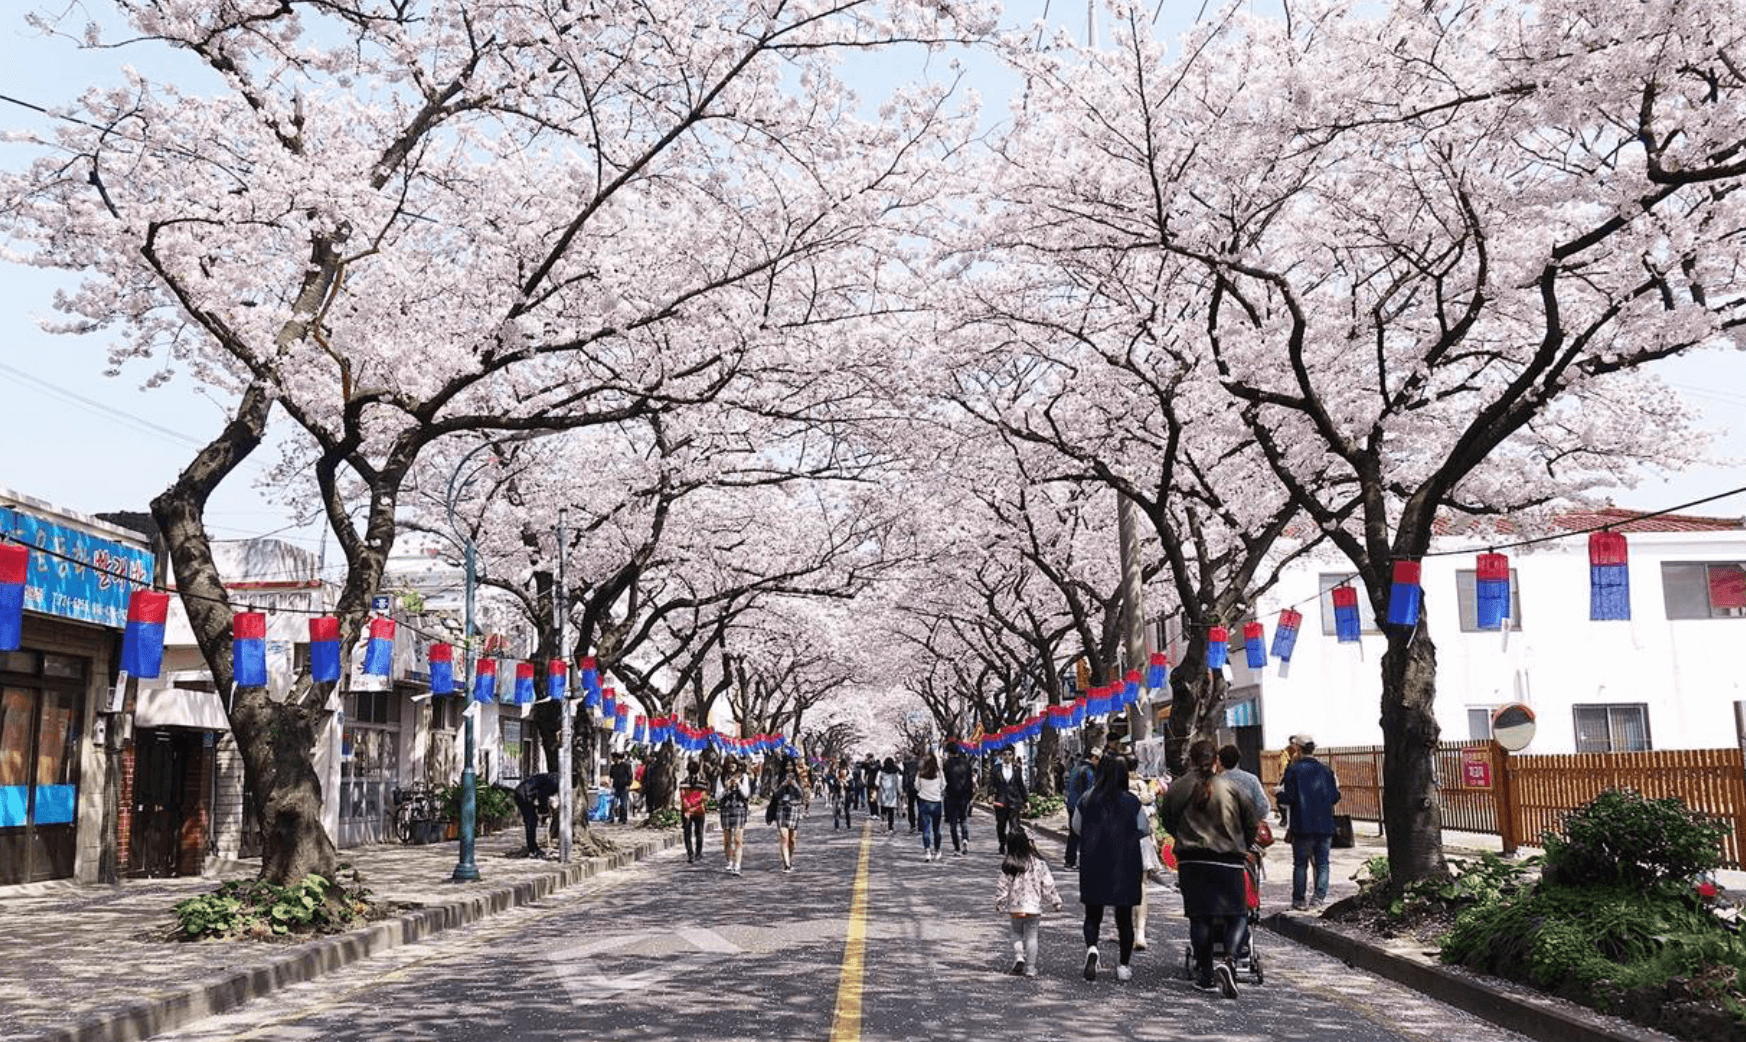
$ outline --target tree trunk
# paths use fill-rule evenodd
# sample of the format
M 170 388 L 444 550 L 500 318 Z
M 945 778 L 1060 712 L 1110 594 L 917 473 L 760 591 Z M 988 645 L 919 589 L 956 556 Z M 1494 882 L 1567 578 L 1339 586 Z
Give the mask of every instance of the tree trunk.
M 1440 734 L 1434 713 L 1436 654 L 1422 614 L 1416 630 L 1390 628 L 1382 666 L 1381 724 L 1384 738 L 1383 804 L 1391 882 L 1399 884 L 1446 872 L 1441 839 L 1441 807 L 1437 784 L 1435 756 Z
M 262 880 L 287 886 L 313 871 L 333 881 L 337 874 L 338 855 L 320 820 L 324 794 L 313 764 L 315 745 L 326 715 L 324 710 L 302 705 L 295 695 L 283 705 L 270 701 L 264 688 L 235 688 L 231 659 L 232 604 L 213 558 L 202 517 L 210 493 L 261 443 L 272 401 L 258 386 L 251 386 L 244 394 L 231 421 L 151 504 L 151 512 L 168 548 L 173 572 L 192 631 L 220 693 L 231 692 L 228 713 L 261 829 Z
M 1180 775 L 1187 770 L 1187 750 L 1196 740 L 1215 740 L 1222 719 L 1226 682 L 1222 672 L 1208 669 L 1206 663 L 1207 642 L 1203 638 L 1188 640 L 1182 661 L 1171 674 L 1172 707 L 1166 741 L 1166 758 L 1172 775 Z
M 1045 726 L 1037 741 L 1034 776 L 1031 785 L 1031 790 L 1034 794 L 1047 796 L 1057 794 L 1052 766 L 1058 756 L 1059 742 L 1058 734 L 1054 728 Z

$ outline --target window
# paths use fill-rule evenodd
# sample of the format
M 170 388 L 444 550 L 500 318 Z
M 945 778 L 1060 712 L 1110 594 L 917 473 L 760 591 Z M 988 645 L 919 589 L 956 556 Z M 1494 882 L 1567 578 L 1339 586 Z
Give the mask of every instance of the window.
M 1651 748 L 1646 704 L 1623 704 L 1619 705 L 1578 705 L 1573 708 L 1577 752 L 1619 752 L 1646 751 Z
M 1746 618 L 1746 562 L 1664 562 L 1661 567 L 1666 618 L 1671 619 Z
M 1492 737 L 1491 721 L 1493 710 L 1488 707 L 1468 707 L 1466 711 L 1468 724 L 1469 740 L 1486 740 Z
M 432 730 L 439 732 L 452 732 L 460 726 L 467 699 L 464 697 L 441 696 L 431 699 L 432 713 Z
M 1323 573 L 1318 576 L 1322 629 L 1324 635 L 1333 636 L 1336 631 L 1331 589 L 1348 581 L 1356 589 L 1361 632 L 1368 633 L 1379 632 L 1372 608 L 1361 583 L 1346 573 Z
M 1497 632 L 1478 630 L 1477 621 L 1476 570 L 1456 570 L 1456 591 L 1460 628 L 1462 632 Z M 1523 626 L 1520 602 L 1520 582 L 1516 570 L 1512 568 L 1509 573 L 1510 593 L 1508 628 L 1519 631 Z

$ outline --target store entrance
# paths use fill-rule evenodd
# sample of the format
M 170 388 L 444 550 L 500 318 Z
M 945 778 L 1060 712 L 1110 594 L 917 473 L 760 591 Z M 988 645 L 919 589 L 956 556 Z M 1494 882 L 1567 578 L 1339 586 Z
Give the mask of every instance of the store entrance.
M 0 885 L 73 877 L 76 851 L 79 722 L 83 719 L 85 659 L 27 652 L 0 655 L 0 723 Z
M 204 753 L 201 732 L 168 728 L 140 729 L 135 738 L 128 876 L 162 878 L 198 873 L 205 836 L 200 834 L 201 764 Z

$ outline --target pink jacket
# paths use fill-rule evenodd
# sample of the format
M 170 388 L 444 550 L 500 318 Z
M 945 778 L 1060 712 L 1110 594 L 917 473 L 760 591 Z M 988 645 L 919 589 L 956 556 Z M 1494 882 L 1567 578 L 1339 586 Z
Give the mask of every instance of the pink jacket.
M 1041 915 L 1047 905 L 1049 910 L 1059 912 L 1063 905 L 1048 865 L 1041 858 L 1032 858 L 1027 871 L 1015 876 L 1000 872 L 996 890 L 996 911 L 1014 914 Z

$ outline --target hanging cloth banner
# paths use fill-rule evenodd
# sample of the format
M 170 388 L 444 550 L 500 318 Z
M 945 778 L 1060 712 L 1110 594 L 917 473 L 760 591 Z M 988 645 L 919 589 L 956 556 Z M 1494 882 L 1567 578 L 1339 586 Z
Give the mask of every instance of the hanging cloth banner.
M 639 714 L 634 718 L 633 733 L 633 742 L 637 744 L 644 744 L 648 742 L 648 738 L 647 721 L 644 715 Z
M 1141 674 L 1139 670 L 1133 669 L 1126 672 L 1124 679 L 1124 683 L 1122 695 L 1124 706 L 1133 706 L 1138 705 L 1140 698 Z
M 1088 714 L 1088 702 L 1087 697 L 1082 695 L 1072 703 L 1072 710 L 1069 724 L 1074 727 L 1082 727 Z
M 1391 590 L 1387 610 L 1386 620 L 1389 625 L 1415 627 L 1419 621 L 1422 591 L 1420 586 L 1421 562 L 1408 560 L 1393 561 Z
M 1246 661 L 1248 668 L 1257 670 L 1265 668 L 1268 662 L 1263 624 L 1256 622 L 1249 622 L 1244 624 L 1243 630 Z
M 584 694 L 584 704 L 586 708 L 593 709 L 599 706 L 602 698 L 602 690 L 596 659 L 589 657 L 580 659 L 581 683 Z
M 309 648 L 311 679 L 318 683 L 330 683 L 338 681 L 341 676 L 339 621 L 336 617 L 312 617 L 308 624 L 310 640 Z
M 1476 629 L 1484 631 L 1501 630 L 1504 618 L 1508 617 L 1511 598 L 1509 561 L 1506 555 L 1495 553 L 1482 553 L 1477 556 L 1475 578 Z
M 1106 687 L 1096 686 L 1090 690 L 1087 705 L 1087 715 L 1095 717 L 1109 714 L 1112 710 Z
M 265 614 L 256 612 L 241 612 L 233 617 L 233 679 L 236 686 L 243 687 L 265 687 L 267 680 L 265 645 Z
M 1215 671 L 1223 668 L 1227 664 L 1229 635 L 1227 628 L 1220 626 L 1215 626 L 1210 628 L 1208 632 L 1207 663 L 1208 668 Z
M 446 696 L 454 694 L 455 688 L 453 666 L 453 650 L 450 644 L 437 642 L 430 645 L 428 654 L 429 664 L 430 688 L 432 696 Z
M 22 545 L 4 542 L 0 547 L 0 651 L 17 650 L 21 645 L 23 609 L 29 566 L 30 549 Z
M 393 619 L 375 618 L 370 621 L 368 642 L 363 664 L 363 672 L 367 675 L 387 677 L 391 672 L 396 624 Z
M 120 669 L 133 677 L 156 678 L 161 674 L 165 640 L 164 631 L 170 595 L 149 590 L 135 590 L 130 596 L 126 626 L 124 634 Z
M 615 716 L 617 710 L 615 689 L 608 687 L 603 689 L 603 701 L 602 715 L 606 718 L 611 718 Z
M 535 666 L 530 662 L 516 662 L 513 694 L 513 704 L 520 705 L 533 703 L 535 697 L 534 684 Z
M 1591 570 L 1591 597 L 1590 618 L 1595 621 L 1631 619 L 1627 539 L 1622 533 L 1602 531 L 1589 534 L 1589 551 Z
M 495 659 L 483 658 L 477 662 L 475 668 L 474 697 L 476 701 L 488 703 L 494 701 L 496 696 L 497 666 Z
M 567 697 L 569 667 L 566 660 L 555 659 L 549 661 L 547 683 L 547 698 L 561 701 Z
M 1149 657 L 1146 681 L 1146 686 L 1154 692 L 1163 689 L 1168 683 L 1169 671 L 1168 658 L 1164 653 L 1154 652 Z
M 1343 583 L 1330 590 L 1334 612 L 1337 643 L 1358 642 L 1360 638 L 1361 622 L 1356 589 Z
M 615 706 L 615 719 L 614 728 L 615 732 L 622 733 L 628 731 L 629 721 L 629 705 L 626 703 Z
M 1280 659 L 1282 663 L 1289 663 L 1293 654 L 1301 619 L 1301 613 L 1291 609 L 1286 609 L 1281 612 L 1277 622 L 1271 651 L 1274 658 Z

